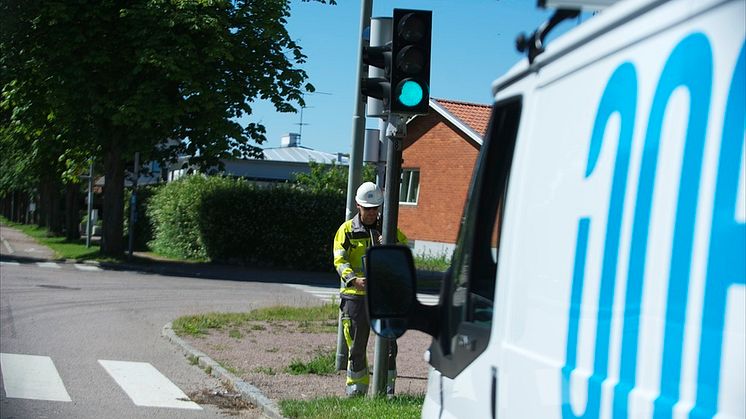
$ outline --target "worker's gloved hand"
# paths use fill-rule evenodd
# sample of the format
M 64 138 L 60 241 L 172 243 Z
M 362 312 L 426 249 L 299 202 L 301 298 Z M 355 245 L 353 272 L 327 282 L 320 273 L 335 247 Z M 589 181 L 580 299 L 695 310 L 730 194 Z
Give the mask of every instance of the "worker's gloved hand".
M 359 290 L 364 291 L 366 286 L 366 278 L 364 277 L 357 277 L 353 280 L 353 284 L 355 288 Z

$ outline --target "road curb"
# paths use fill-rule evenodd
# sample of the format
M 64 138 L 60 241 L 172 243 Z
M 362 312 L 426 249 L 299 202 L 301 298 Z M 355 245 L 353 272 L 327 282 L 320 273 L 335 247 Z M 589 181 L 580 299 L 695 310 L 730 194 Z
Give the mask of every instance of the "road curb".
M 209 374 L 221 380 L 229 382 L 237 392 L 238 391 L 243 399 L 257 406 L 261 409 L 262 415 L 271 419 L 285 419 L 276 403 L 261 393 L 259 389 L 235 376 L 220 365 L 204 353 L 194 348 L 176 335 L 172 328 L 172 323 L 168 322 L 162 329 L 162 336 L 167 339 L 181 349 L 185 356 L 197 358 L 199 366 L 206 370 L 210 368 Z

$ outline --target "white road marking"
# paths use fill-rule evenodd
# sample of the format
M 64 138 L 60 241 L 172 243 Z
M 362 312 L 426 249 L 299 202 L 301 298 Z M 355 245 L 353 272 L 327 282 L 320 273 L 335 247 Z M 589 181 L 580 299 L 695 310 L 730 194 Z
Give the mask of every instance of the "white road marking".
M 58 401 L 72 401 L 50 357 L 42 356 L 0 353 L 0 368 L 2 372 L 4 389 L 8 398 L 15 398 Z
M 60 267 L 57 263 L 51 262 L 36 262 L 37 266 L 45 268 L 52 268 L 59 269 Z
M 14 249 L 10 246 L 9 242 L 4 238 L 2 238 L 2 242 L 3 244 L 6 248 L 9 254 L 13 254 L 14 253 Z
M 309 293 L 327 302 L 335 301 L 339 302 L 339 288 L 334 288 L 313 286 L 302 284 L 284 284 L 290 287 Z M 422 304 L 431 305 L 437 305 L 439 300 L 439 295 L 434 295 L 418 293 L 417 298 Z
M 20 266 L 20 264 L 19 262 L 9 261 L 0 261 L 0 265 L 18 266 Z
M 103 270 L 99 267 L 94 265 L 86 264 L 74 264 L 75 268 L 76 268 L 83 271 L 100 271 Z
M 339 290 L 336 288 L 332 288 L 318 287 L 301 284 L 284 284 L 288 286 L 310 294 L 327 302 L 335 301 L 339 302 Z
M 438 295 L 434 295 L 418 293 L 417 296 L 417 300 L 424 305 L 437 305 L 439 302 L 439 297 Z
M 98 360 L 102 366 L 133 401 L 135 405 L 142 406 L 163 407 L 202 410 L 199 405 L 189 400 L 187 396 L 174 384 L 149 363 L 106 360 Z

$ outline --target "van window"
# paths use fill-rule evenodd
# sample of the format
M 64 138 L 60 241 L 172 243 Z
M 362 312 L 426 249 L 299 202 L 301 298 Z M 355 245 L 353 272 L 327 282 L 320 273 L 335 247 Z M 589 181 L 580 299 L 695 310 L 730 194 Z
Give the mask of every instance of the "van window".
M 440 342 L 443 353 L 451 355 L 451 362 L 441 364 L 440 369 L 447 377 L 453 377 L 471 363 L 486 347 L 489 339 L 493 317 L 493 307 L 502 216 L 510 171 L 522 106 L 521 98 L 512 98 L 495 105 L 481 155 L 474 172 L 474 177 L 450 272 L 451 280 L 445 291 L 444 301 L 447 319 Z

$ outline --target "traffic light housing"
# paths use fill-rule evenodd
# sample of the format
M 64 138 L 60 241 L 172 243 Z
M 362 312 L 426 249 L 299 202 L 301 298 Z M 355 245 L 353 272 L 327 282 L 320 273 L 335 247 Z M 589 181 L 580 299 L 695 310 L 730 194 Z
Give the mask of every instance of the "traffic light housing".
M 384 46 L 364 46 L 362 58 L 364 63 L 371 66 L 383 69 L 383 77 L 363 77 L 361 85 L 361 93 L 366 96 L 381 99 L 384 103 L 384 110 L 388 112 L 390 97 L 390 70 L 392 58 L 391 55 L 391 43 Z
M 432 18 L 432 11 L 401 9 L 393 9 L 393 32 L 390 55 L 391 63 L 389 77 L 389 107 L 390 113 L 409 115 L 427 114 L 429 110 L 429 95 Z

